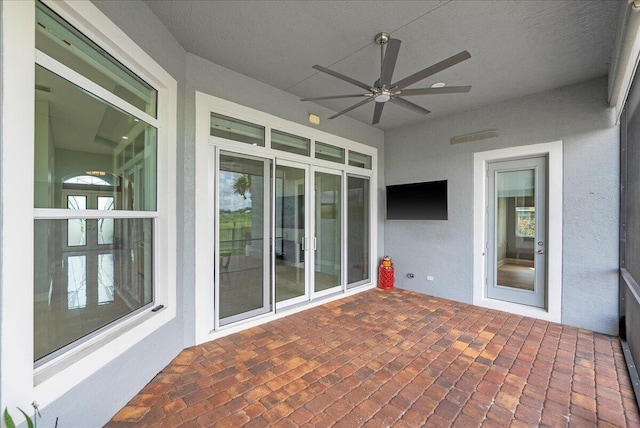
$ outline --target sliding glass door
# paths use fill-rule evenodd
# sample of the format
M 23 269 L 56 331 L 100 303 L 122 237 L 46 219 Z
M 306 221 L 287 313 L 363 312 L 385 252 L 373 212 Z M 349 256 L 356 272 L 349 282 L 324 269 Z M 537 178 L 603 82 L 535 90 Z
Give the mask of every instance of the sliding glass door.
M 370 277 L 370 211 L 369 178 L 349 175 L 347 178 L 347 288 L 352 288 L 369 281 Z
M 342 204 L 342 175 L 335 171 L 316 168 L 314 172 L 314 235 L 312 240 L 314 253 L 314 272 L 313 276 L 314 296 L 329 294 L 341 290 L 342 286 Z
M 219 325 L 224 325 L 265 313 L 270 312 L 272 303 L 270 281 L 270 246 L 271 204 L 271 160 L 221 152 L 219 158 L 217 193 L 218 197 L 218 251 L 216 299 Z
M 308 273 L 309 256 L 307 255 L 311 238 L 309 236 L 309 220 L 308 199 L 309 167 L 304 165 L 290 162 L 278 161 L 275 173 L 275 252 L 275 286 L 276 308 L 282 307 L 309 300 Z
M 216 240 L 214 272 L 215 277 L 214 302 L 215 312 L 214 329 L 287 307 L 331 295 L 370 281 L 369 178 L 346 176 L 343 171 L 296 161 L 262 157 L 214 149 L 217 175 L 215 183 L 216 205 Z M 352 269 L 345 269 L 347 258 Z

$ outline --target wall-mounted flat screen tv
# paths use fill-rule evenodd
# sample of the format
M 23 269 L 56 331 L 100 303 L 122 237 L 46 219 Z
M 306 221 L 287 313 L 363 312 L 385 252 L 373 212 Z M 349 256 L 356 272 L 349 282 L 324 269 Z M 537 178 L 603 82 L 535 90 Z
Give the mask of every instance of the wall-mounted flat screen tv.
M 448 220 L 447 189 L 447 180 L 429 182 L 394 185 L 386 186 L 387 214 L 387 220 Z

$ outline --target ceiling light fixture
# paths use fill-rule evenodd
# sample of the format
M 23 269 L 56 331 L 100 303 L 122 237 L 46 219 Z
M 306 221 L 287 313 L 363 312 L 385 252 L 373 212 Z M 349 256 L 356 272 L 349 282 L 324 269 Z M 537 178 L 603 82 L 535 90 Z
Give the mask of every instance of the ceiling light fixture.
M 446 86 L 446 83 L 444 82 L 436 82 L 429 87 L 434 88 L 441 88 Z

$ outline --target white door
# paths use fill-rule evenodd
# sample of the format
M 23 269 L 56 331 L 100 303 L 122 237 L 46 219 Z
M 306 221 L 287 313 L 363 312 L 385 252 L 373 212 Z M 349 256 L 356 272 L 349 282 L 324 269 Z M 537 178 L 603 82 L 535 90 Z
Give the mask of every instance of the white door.
M 546 307 L 547 299 L 547 158 L 543 156 L 521 159 L 492 162 L 488 163 L 487 172 L 488 194 L 487 221 L 487 239 L 486 294 L 488 298 L 542 308 Z

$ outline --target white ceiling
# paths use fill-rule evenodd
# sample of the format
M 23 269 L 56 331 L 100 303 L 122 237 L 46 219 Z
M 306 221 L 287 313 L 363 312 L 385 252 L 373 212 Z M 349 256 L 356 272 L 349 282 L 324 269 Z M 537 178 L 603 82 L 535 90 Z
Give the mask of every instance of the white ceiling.
M 443 80 L 448 86 L 473 85 L 470 93 L 458 94 L 413 96 L 409 100 L 431 111 L 427 117 L 388 102 L 385 106 L 378 128 L 391 129 L 509 99 L 580 82 L 608 74 L 621 1 L 540 1 L 190 1 L 147 1 L 148 5 L 187 51 L 230 69 L 301 97 L 361 93 L 362 89 L 312 69 L 315 63 L 372 85 L 380 74 L 380 48 L 374 41 L 374 35 L 384 30 L 402 42 L 393 78 L 394 82 L 464 50 L 470 51 L 470 59 L 410 87 L 421 88 Z M 374 102 L 345 114 L 362 122 L 371 124 Z M 317 102 L 336 112 L 355 104 L 359 99 L 352 98 Z

